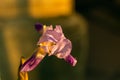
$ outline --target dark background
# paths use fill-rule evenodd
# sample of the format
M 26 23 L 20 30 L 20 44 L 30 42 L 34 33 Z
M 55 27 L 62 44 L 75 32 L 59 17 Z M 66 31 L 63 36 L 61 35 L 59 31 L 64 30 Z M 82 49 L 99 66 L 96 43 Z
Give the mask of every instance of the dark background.
M 120 57 L 119 59 L 120 55 L 120 1 L 118 0 L 86 0 L 82 1 L 80 0 L 76 0 L 76 11 L 81 14 L 88 20 L 89 26 L 89 34 L 90 48 L 88 62 L 87 66 L 86 71 L 87 80 L 120 80 Z

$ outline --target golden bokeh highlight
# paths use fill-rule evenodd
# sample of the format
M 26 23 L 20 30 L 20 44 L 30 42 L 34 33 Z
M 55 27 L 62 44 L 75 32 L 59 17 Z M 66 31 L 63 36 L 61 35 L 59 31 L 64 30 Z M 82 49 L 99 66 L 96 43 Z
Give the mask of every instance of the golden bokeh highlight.
M 19 14 L 19 10 L 17 4 L 17 0 L 1 0 L 0 3 L 0 16 L 1 18 L 5 18 L 9 19 L 10 17 L 10 19 L 15 17 Z
M 28 6 L 29 4 L 28 8 L 29 7 L 28 11 L 29 9 L 29 13 L 32 17 L 37 18 L 47 18 L 52 17 L 63 16 L 70 15 L 73 11 L 73 0 L 29 0 Z

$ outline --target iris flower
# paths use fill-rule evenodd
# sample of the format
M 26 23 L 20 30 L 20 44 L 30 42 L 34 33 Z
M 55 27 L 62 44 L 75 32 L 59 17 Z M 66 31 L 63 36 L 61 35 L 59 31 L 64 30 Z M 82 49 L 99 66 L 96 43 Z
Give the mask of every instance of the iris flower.
M 65 37 L 61 27 L 60 25 L 55 25 L 57 26 L 53 29 L 52 25 L 48 26 L 37 23 L 35 26 L 36 30 L 40 33 L 42 32 L 42 35 L 39 40 L 37 44 L 38 46 L 38 47 L 33 54 L 21 67 L 21 72 L 24 72 L 33 70 L 42 60 L 46 55 L 47 53 L 48 55 L 49 56 L 54 55 L 58 58 L 60 59 L 64 59 L 67 62 L 73 66 L 75 66 L 77 62 L 77 60 L 70 54 L 72 49 L 72 44 L 70 40 Z

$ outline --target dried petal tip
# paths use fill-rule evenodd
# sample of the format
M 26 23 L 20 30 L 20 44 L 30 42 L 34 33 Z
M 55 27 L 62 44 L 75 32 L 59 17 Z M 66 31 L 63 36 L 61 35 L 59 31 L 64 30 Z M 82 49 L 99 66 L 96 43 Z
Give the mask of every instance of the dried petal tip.
M 73 56 L 69 55 L 65 58 L 65 61 L 72 65 L 73 66 L 75 66 L 77 62 L 77 61 Z
M 43 25 L 39 23 L 36 23 L 35 26 L 35 28 L 38 32 L 42 30 L 43 29 Z

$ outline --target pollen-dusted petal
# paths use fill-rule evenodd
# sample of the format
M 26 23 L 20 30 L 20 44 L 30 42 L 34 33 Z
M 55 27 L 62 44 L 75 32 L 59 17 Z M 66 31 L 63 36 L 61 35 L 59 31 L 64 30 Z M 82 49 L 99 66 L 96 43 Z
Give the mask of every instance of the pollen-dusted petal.
M 65 58 L 64 58 L 66 62 L 67 62 L 73 66 L 75 66 L 77 62 L 77 60 L 71 55 L 69 55 Z
M 38 32 L 42 30 L 43 29 L 43 25 L 39 23 L 36 23 L 35 26 L 35 28 Z
M 42 60 L 45 56 L 46 54 L 41 53 L 43 52 L 42 50 L 40 54 L 40 50 L 38 50 L 24 63 L 21 67 L 21 72 L 28 71 L 30 71 L 34 69 Z

